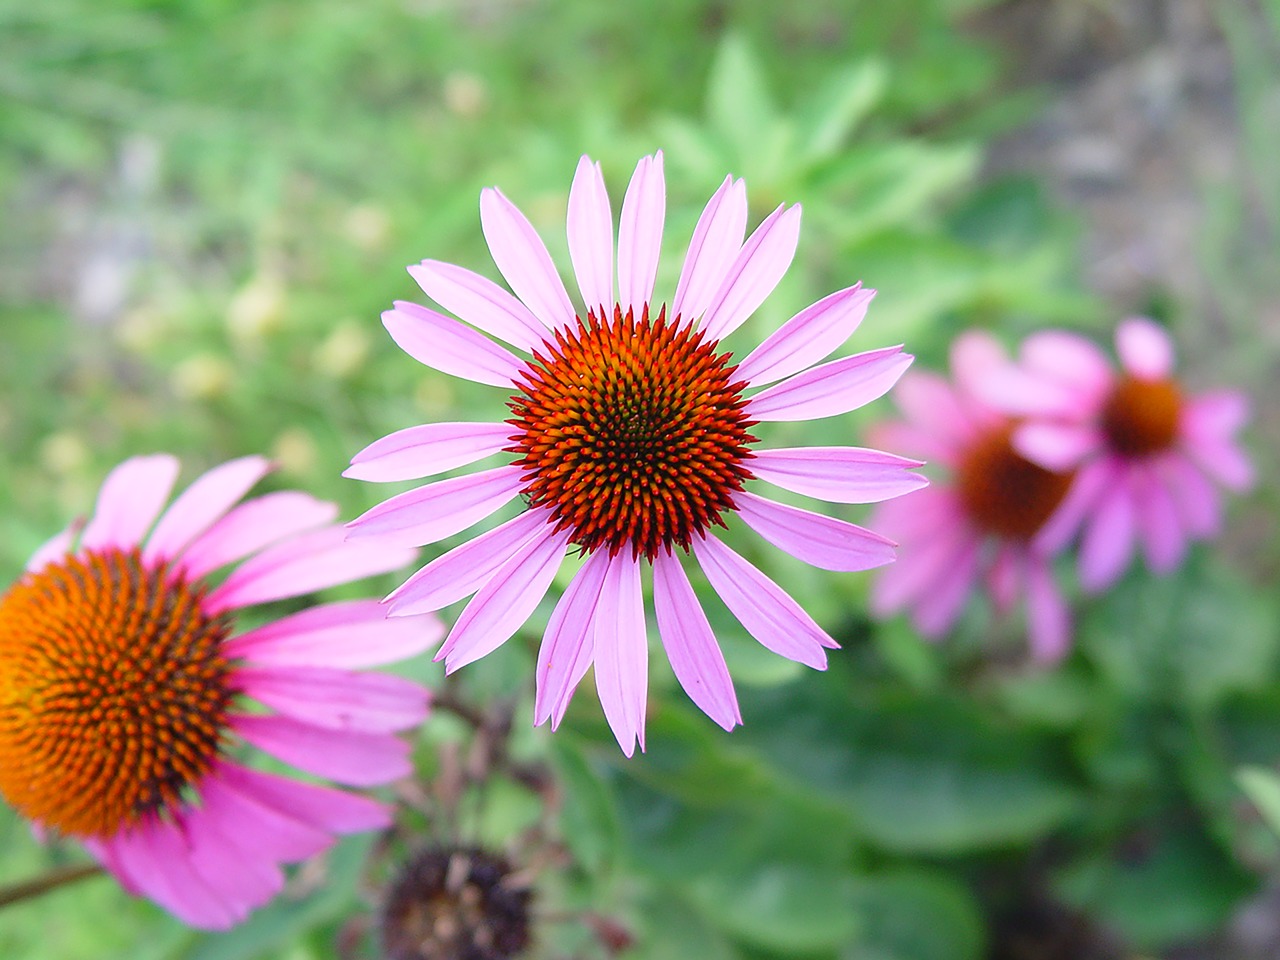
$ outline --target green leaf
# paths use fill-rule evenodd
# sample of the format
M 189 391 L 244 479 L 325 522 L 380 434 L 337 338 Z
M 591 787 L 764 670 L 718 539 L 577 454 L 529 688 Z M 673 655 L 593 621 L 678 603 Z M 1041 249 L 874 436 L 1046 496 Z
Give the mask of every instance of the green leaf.
M 850 960 L 979 960 L 985 947 L 985 925 L 977 904 L 962 884 L 942 871 L 906 868 L 858 880 L 855 896 L 855 908 L 862 921 L 856 948 L 842 955 Z
M 888 69 L 881 60 L 867 60 L 836 73 L 801 111 L 798 145 L 807 163 L 814 164 L 826 159 L 841 149 L 865 117 L 882 98 L 888 82 Z
M 777 110 L 772 100 L 760 61 L 743 36 L 729 32 L 718 48 L 708 81 L 708 116 L 712 125 L 733 149 L 739 158 L 750 156 L 759 145 L 762 137 L 772 132 L 778 121 Z
M 1239 785 L 1275 833 L 1280 834 L 1280 776 L 1274 770 L 1258 767 L 1244 767 L 1237 772 L 1236 778 Z

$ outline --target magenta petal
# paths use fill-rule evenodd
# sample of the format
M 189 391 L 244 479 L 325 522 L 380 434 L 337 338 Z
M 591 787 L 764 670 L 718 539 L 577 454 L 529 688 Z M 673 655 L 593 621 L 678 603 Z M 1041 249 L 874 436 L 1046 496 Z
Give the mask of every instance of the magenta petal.
M 688 248 L 672 305 L 672 313 L 684 322 L 691 322 L 703 314 L 722 285 L 729 269 L 742 246 L 748 214 L 748 206 L 744 182 L 728 176 L 708 202 L 697 223 Z
M 526 306 L 506 290 L 487 278 L 459 266 L 435 260 L 424 260 L 418 265 L 409 266 L 408 271 L 424 292 L 439 305 L 483 332 L 525 350 L 531 350 L 542 343 L 546 330 Z
M 523 546 L 548 525 L 549 516 L 543 510 L 529 510 L 509 521 L 449 551 L 427 564 L 387 597 L 391 615 L 396 618 L 439 610 L 477 591 Z
M 905 494 L 928 485 L 928 480 L 920 474 L 911 472 L 912 468 L 921 466 L 921 462 L 870 449 L 851 447 L 799 447 L 756 450 L 749 469 L 758 478 L 790 491 L 832 502 L 847 503 L 865 503 L 878 502 Z
M 526 365 L 521 359 L 483 334 L 454 319 L 417 304 L 395 300 L 395 309 L 383 312 L 381 320 L 393 339 L 406 353 L 426 366 L 447 374 L 479 383 L 510 388 Z
M 1172 371 L 1174 363 L 1173 343 L 1167 333 L 1161 326 L 1146 318 L 1130 318 L 1119 325 L 1115 334 L 1116 349 L 1122 365 L 1129 374 L 1142 379 L 1158 380 L 1167 378 Z
M 748 401 L 745 411 L 751 418 L 762 421 L 785 421 L 818 419 L 845 413 L 862 406 L 878 398 L 891 389 L 913 360 L 912 355 L 901 353 L 901 346 L 894 346 L 850 356 L 815 367 L 760 392 Z
M 1113 384 L 1114 374 L 1104 351 L 1090 339 L 1067 331 L 1049 330 L 1030 335 L 1019 348 L 1019 360 L 1031 376 L 1033 383 L 1044 383 L 1047 379 L 1057 386 L 1056 401 L 1051 405 L 1063 413 L 1079 415 L 1081 411 L 1076 409 L 1082 400 L 1086 409 L 1101 401 Z
M 513 291 L 544 324 L 553 329 L 567 325 L 574 320 L 575 312 L 546 247 L 529 221 L 497 188 L 487 188 L 481 192 L 480 207 L 482 229 L 495 263 Z
M 978 538 L 961 523 L 949 523 L 925 537 L 904 539 L 899 559 L 879 574 L 873 584 L 870 603 L 872 611 L 878 616 L 883 617 L 921 601 L 937 591 L 967 552 L 978 542 Z
M 436 542 L 453 535 L 482 520 L 516 497 L 521 491 L 523 472 L 515 465 L 505 465 L 469 475 L 435 482 L 393 497 L 370 509 L 347 525 L 351 538 L 370 537 L 384 538 L 399 544 L 418 546 Z
M 553 730 L 559 725 L 574 691 L 592 661 L 594 654 L 594 619 L 609 561 L 608 551 L 597 551 L 589 556 L 575 575 L 554 609 L 539 648 L 536 672 L 535 725 L 540 725 L 551 718 Z
M 224 645 L 223 652 L 230 659 L 246 659 L 258 665 L 286 666 L 305 665 L 338 668 L 360 668 L 390 663 L 424 651 L 439 642 L 443 635 L 443 624 L 433 616 L 387 618 L 387 607 L 374 599 L 362 599 L 315 606 L 271 622 L 233 638 Z
M 70 552 L 75 539 L 80 529 L 80 525 L 72 525 L 52 537 L 39 547 L 28 560 L 24 570 L 28 572 L 37 572 L 50 563 L 63 558 Z
M 742 720 L 728 667 L 705 614 L 678 559 L 670 554 L 659 552 L 653 563 L 655 613 L 661 639 L 676 678 L 693 702 L 724 729 L 730 730 Z
M 1080 468 L 1072 481 L 1064 498 L 1033 538 L 1033 542 L 1038 551 L 1047 555 L 1055 555 L 1066 546 L 1097 507 L 1099 501 L 1113 481 L 1111 461 L 1104 459 L 1089 462 Z
M 861 322 L 876 291 L 857 285 L 832 294 L 806 308 L 786 322 L 768 337 L 739 364 L 736 376 L 755 387 L 791 376 L 821 361 L 845 342 Z
M 1249 402 L 1243 394 L 1232 390 L 1217 390 L 1187 399 L 1184 406 L 1182 429 L 1191 438 L 1225 439 L 1233 436 L 1248 422 L 1250 414 Z
M 548 590 L 562 561 L 571 532 L 566 530 L 558 533 L 548 532 L 529 541 L 504 563 L 466 606 L 434 660 L 445 660 L 447 672 L 451 672 L 488 654 L 507 641 L 533 612 Z
M 584 155 L 580 158 L 569 195 L 567 215 L 567 234 L 570 256 L 586 308 L 602 317 L 611 316 L 614 303 L 613 288 L 613 227 L 612 212 L 600 165 Z
M 499 452 L 511 445 L 512 427 L 503 423 L 461 422 L 441 422 L 409 427 L 381 438 L 357 453 L 343 477 L 376 482 L 389 482 L 423 478 L 469 464 Z
M 244 916 L 216 895 L 195 871 L 190 863 L 190 845 L 180 826 L 166 821 L 151 821 L 107 841 L 113 855 L 135 883 L 139 891 L 191 926 L 207 930 L 226 930 Z
M 1041 558 L 1033 557 L 1028 560 L 1026 571 L 1027 585 L 1027 610 L 1028 630 L 1032 654 L 1038 662 L 1049 664 L 1059 661 L 1068 651 L 1070 640 L 1070 613 L 1053 580 L 1052 571 L 1047 562 Z
M 139 545 L 164 506 L 180 469 L 179 460 L 165 453 L 128 459 L 113 469 L 103 482 L 93 516 L 85 528 L 79 546 L 84 549 L 111 547 L 126 549 Z
M 644 157 L 639 161 L 626 191 L 621 213 L 618 242 L 618 276 L 619 304 L 624 314 L 631 308 L 639 318 L 641 310 L 651 301 L 659 258 L 665 217 L 666 196 L 662 152 L 658 151 L 652 157 Z
M 1149 567 L 1154 573 L 1167 574 L 1177 567 L 1185 556 L 1187 543 L 1177 508 L 1169 492 L 1149 465 L 1144 464 L 1133 467 L 1134 496 L 1137 518 L 1137 527 Z
M 1207 474 L 1232 492 L 1244 492 L 1252 488 L 1255 481 L 1255 475 L 1252 463 L 1242 448 L 1232 440 L 1206 437 L 1185 440 L 1182 446 L 1188 456 Z
M 327 833 L 347 834 L 388 827 L 391 822 L 390 810 L 384 805 L 369 798 L 330 787 L 296 781 L 278 775 L 242 767 L 223 760 L 219 768 L 219 777 L 243 795 L 252 797 L 257 804 L 278 812 L 312 828 Z
M 272 756 L 309 773 L 354 786 L 375 786 L 406 776 L 413 771 L 408 758 L 408 745 L 396 737 L 384 734 L 328 729 L 280 716 L 238 715 L 231 716 L 231 726 L 243 739 Z
M 200 785 L 201 808 L 220 822 L 235 824 L 237 839 L 260 855 L 279 863 L 293 862 L 305 859 L 330 847 L 334 841 L 330 831 L 304 821 L 293 806 L 283 807 L 267 803 L 244 786 L 240 774 L 249 772 L 227 761 L 219 761 L 216 768 Z
M 398 569 L 412 562 L 414 551 L 380 542 L 347 541 L 344 529 L 336 526 L 303 534 L 268 548 L 239 566 L 208 597 L 206 603 L 209 610 L 220 610 L 294 597 Z
M 1123 466 L 1112 468 L 1111 483 L 1107 485 L 1087 526 L 1082 540 L 1079 563 L 1081 584 L 1088 592 L 1097 592 L 1111 585 L 1122 575 L 1131 558 L 1136 529 L 1136 519 L 1129 479 Z
M 862 527 L 799 508 L 783 504 L 743 491 L 734 495 L 739 516 L 761 536 L 776 547 L 814 566 L 833 571 L 858 571 L 870 569 L 892 562 L 895 556 L 894 543 L 886 538 Z
M 948 460 L 955 458 L 951 453 L 966 445 L 973 436 L 979 423 L 975 420 L 975 412 L 965 407 L 950 383 L 938 374 L 926 371 L 913 371 L 903 378 L 894 391 L 893 400 L 910 424 L 924 432 L 933 440 L 934 448 L 948 453 Z
M 953 340 L 949 352 L 949 363 L 958 392 L 965 397 L 982 397 L 981 387 L 992 375 L 1009 366 L 1010 362 L 1004 348 L 994 336 L 983 330 L 971 329 L 960 334 Z
M 284 886 L 284 876 L 275 860 L 265 855 L 260 847 L 245 841 L 239 818 L 224 817 L 216 810 L 203 807 L 189 811 L 183 822 L 191 846 L 189 854 L 192 867 L 201 878 L 222 900 L 235 909 L 239 918 L 273 898 Z
M 1038 421 L 1033 421 L 1019 426 L 1012 437 L 1013 444 L 1019 454 L 1047 470 L 1057 472 L 1070 470 L 1085 459 L 1099 451 L 1105 441 L 1098 429 L 1091 425 Z
M 427 715 L 428 691 L 420 685 L 401 677 L 377 673 L 340 670 L 325 667 L 292 665 L 284 667 L 245 665 L 235 671 L 234 683 L 246 695 L 289 717 L 324 728 L 372 733 L 390 733 L 408 729 L 421 723 Z
M 953 552 L 951 562 L 941 577 L 927 593 L 917 598 L 912 614 L 912 620 L 918 630 L 926 637 L 933 638 L 941 636 L 949 630 L 963 610 L 964 603 L 971 594 L 978 575 L 978 565 L 982 544 L 975 539 L 958 543 L 958 549 Z
M 199 577 L 256 552 L 281 540 L 332 522 L 339 512 L 336 504 L 320 501 L 307 494 L 295 491 L 280 491 L 267 494 L 236 506 L 188 546 L 182 556 L 179 565 L 190 578 Z
M 1001 543 L 998 547 L 986 575 L 987 588 L 995 611 L 1000 614 L 1005 614 L 1010 610 L 1018 595 L 1023 577 L 1023 569 L 1027 560 L 1027 552 L 1022 546 L 1011 543 Z
M 789 595 L 763 573 L 714 537 L 693 540 L 694 552 L 710 584 L 728 608 L 752 636 L 765 647 L 782 656 L 820 670 L 826 669 L 827 662 L 824 647 L 834 649 L 839 647 Z
M 1173 499 L 1183 528 L 1192 538 L 1201 539 L 1216 536 L 1221 530 L 1221 498 L 1217 490 L 1200 469 L 1181 454 L 1174 454 L 1157 459 L 1153 467 Z
M 704 336 L 709 340 L 720 340 L 734 331 L 764 302 L 785 274 L 794 257 L 799 238 L 801 207 L 797 204 L 787 208 L 782 204 L 763 221 L 746 241 L 707 310 L 703 322 Z
M 637 739 L 643 752 L 648 676 L 648 648 L 640 579 L 640 564 L 625 551 L 610 559 L 594 622 L 594 659 L 596 686 L 605 717 L 624 754 L 629 757 L 633 755 Z
M 212 469 L 198 478 L 174 501 L 160 518 L 143 551 L 143 561 L 150 563 L 162 558 L 173 558 L 230 510 L 271 468 L 270 462 L 259 456 L 249 456 L 228 462 Z

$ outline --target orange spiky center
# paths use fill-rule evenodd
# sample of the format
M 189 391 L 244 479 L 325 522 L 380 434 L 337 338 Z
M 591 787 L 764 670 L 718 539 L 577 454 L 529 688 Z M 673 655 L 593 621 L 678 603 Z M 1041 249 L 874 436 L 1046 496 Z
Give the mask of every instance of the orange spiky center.
M 182 804 L 184 792 L 208 773 L 221 747 L 233 692 L 228 681 L 230 665 L 220 652 L 231 626 L 227 615 L 209 615 L 202 609 L 203 587 L 186 581 L 164 564 L 144 564 L 138 550 L 84 550 L 22 577 L 0 601 L 0 792 L 25 818 L 70 835 L 103 839 L 140 820 L 172 811 Z
M 1103 431 L 1111 448 L 1122 455 L 1137 457 L 1146 456 L 1170 448 L 1177 437 L 1183 402 L 1181 391 L 1177 383 L 1168 379 L 1150 380 L 1125 376 L 1114 388 L 1103 407 L 1101 421 Z
M 557 331 L 523 373 L 519 393 L 510 400 L 513 452 L 525 474 L 524 494 L 530 505 L 549 508 L 559 530 L 571 530 L 571 541 L 589 552 L 606 547 L 613 556 L 625 548 L 652 560 L 661 549 L 686 548 L 711 525 L 724 525 L 721 514 L 736 509 L 733 496 L 752 475 L 744 465 L 754 441 L 741 392 L 747 383 L 734 380 L 736 365 L 690 325 L 667 321 L 665 306 L 653 320 L 646 305 L 639 318 L 616 307 L 611 322 L 601 322 L 593 313 L 570 329 Z
M 1026 459 L 1016 452 L 1011 441 L 1014 424 L 1008 423 L 991 428 L 979 436 L 962 457 L 956 475 L 956 486 L 967 516 L 979 528 L 993 535 L 1016 540 L 1027 540 L 1036 534 L 1064 498 L 1072 478 L 1071 473 L 1053 473 Z

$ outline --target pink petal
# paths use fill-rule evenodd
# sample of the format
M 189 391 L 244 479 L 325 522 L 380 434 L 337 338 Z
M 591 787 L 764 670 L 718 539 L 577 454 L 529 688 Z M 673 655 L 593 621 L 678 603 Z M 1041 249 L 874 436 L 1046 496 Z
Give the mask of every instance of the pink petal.
M 1064 498 L 1033 538 L 1033 543 L 1039 552 L 1048 555 L 1055 555 L 1065 548 L 1090 515 L 1094 513 L 1100 500 L 1112 482 L 1112 464 L 1108 459 L 1090 461 L 1080 469 L 1072 481 Z
M 495 263 L 513 291 L 544 324 L 553 329 L 567 325 L 575 320 L 575 312 L 546 247 L 529 221 L 497 188 L 487 188 L 481 192 L 480 206 L 482 229 Z
M 1105 442 L 1103 436 L 1095 426 L 1091 425 L 1056 422 L 1032 421 L 1017 427 L 1011 440 L 1018 454 L 1049 471 L 1061 472 L 1071 470 L 1084 460 L 1098 453 Z
M 484 333 L 522 349 L 530 351 L 542 343 L 546 330 L 523 303 L 502 287 L 487 278 L 459 266 L 435 260 L 426 260 L 406 268 L 422 290 L 439 305 Z
M 1056 663 L 1067 653 L 1070 642 L 1070 616 L 1069 611 L 1054 582 L 1050 566 L 1041 558 L 1029 558 L 1026 569 L 1027 589 L 1027 613 L 1029 640 L 1033 656 L 1037 662 L 1048 664 Z
M 1174 364 L 1174 353 L 1172 341 L 1167 333 L 1161 326 L 1145 318 L 1130 318 L 1120 324 L 1116 331 L 1115 340 L 1117 352 L 1123 367 L 1130 374 L 1141 379 L 1160 380 L 1167 378 L 1172 372 Z
M 225 930 L 233 926 L 243 915 L 216 895 L 195 871 L 190 863 L 190 846 L 180 826 L 166 821 L 152 821 L 106 841 L 112 855 L 139 891 L 191 926 L 207 930 Z
M 25 567 L 27 572 L 37 572 L 50 563 L 63 559 L 71 551 L 75 538 L 83 525 L 78 523 L 72 525 L 55 535 L 39 547 L 29 559 Z
M 284 666 L 317 666 L 337 668 L 359 668 L 391 663 L 422 652 L 436 644 L 444 635 L 443 623 L 433 616 L 387 618 L 387 607 L 376 600 L 362 599 L 319 605 L 268 623 L 230 640 L 223 648 L 227 658 L 248 660 L 259 665 Z
M 1000 614 L 1007 613 L 1017 598 L 1023 577 L 1024 568 L 1026 561 L 1026 552 L 1021 545 L 1010 542 L 1004 542 L 999 545 L 987 573 L 987 589 L 996 612 Z
M 326 833 L 348 834 L 387 827 L 391 822 L 390 811 L 386 806 L 366 797 L 330 787 L 300 782 L 274 774 L 247 768 L 224 761 L 219 766 L 219 777 L 242 795 L 252 797 L 256 803 Z
M 870 601 L 871 610 L 876 616 L 885 617 L 903 608 L 917 603 L 937 592 L 966 554 L 981 540 L 961 522 L 938 528 L 932 535 L 918 539 L 903 539 L 899 559 L 877 576 L 873 584 Z
M 1249 400 L 1240 392 L 1229 390 L 1218 390 L 1187 399 L 1183 411 L 1182 431 L 1192 438 L 1226 439 L 1233 436 L 1248 422 L 1250 414 Z
M 262 457 L 250 456 L 228 462 L 212 469 L 198 478 L 174 501 L 160 518 L 143 551 L 143 560 L 151 564 L 159 559 L 174 557 L 227 513 L 264 476 L 272 469 L 271 463 Z
M 818 419 L 848 412 L 875 400 L 891 389 L 914 358 L 901 352 L 901 345 L 850 356 L 815 367 L 760 392 L 749 400 L 745 409 L 748 416 L 759 421 L 792 421 Z
M 594 666 L 597 690 L 605 716 L 624 754 L 632 757 L 637 739 L 643 752 L 648 674 L 648 646 L 641 587 L 639 562 L 625 551 L 610 559 L 595 618 Z
M 1203 539 L 1216 536 L 1221 530 L 1221 498 L 1217 490 L 1200 469 L 1182 455 L 1175 454 L 1157 459 L 1153 467 L 1172 496 L 1183 527 L 1192 538 Z
M 954 451 L 965 445 L 973 438 L 980 423 L 976 421 L 971 410 L 964 406 L 951 384 L 938 374 L 926 371 L 913 371 L 903 378 L 894 391 L 893 400 L 909 423 L 932 437 L 938 450 Z
M 408 745 L 392 735 L 323 728 L 281 716 L 238 715 L 231 715 L 231 728 L 247 742 L 282 761 L 309 773 L 354 786 L 375 786 L 409 775 L 413 771 L 408 756 Z
M 743 491 L 735 494 L 735 504 L 742 519 L 763 538 L 780 549 L 814 566 L 831 571 L 862 571 L 892 562 L 895 557 L 894 542 L 860 526 L 799 508 L 779 503 Z
M 659 149 L 652 157 L 644 157 L 638 163 L 625 194 L 620 221 L 618 243 L 618 302 L 624 314 L 631 308 L 637 317 L 652 298 L 661 246 L 665 214 L 666 196 L 662 153 Z
M 1101 399 L 1091 400 L 1085 397 L 1079 389 L 1058 379 L 1053 375 L 1035 371 L 1025 364 L 1021 366 L 1009 365 L 993 371 L 982 381 L 972 385 L 974 396 L 982 405 L 1008 416 L 1035 416 L 1059 418 L 1074 421 L 1092 418 Z
M 950 535 L 953 530 L 961 534 L 970 530 L 962 505 L 954 489 L 943 484 L 935 484 L 902 497 L 879 504 L 872 512 L 870 525 L 898 543 L 922 539 L 932 540 Z
M 200 577 L 225 565 L 241 559 L 283 539 L 332 522 L 339 513 L 336 504 L 320 501 L 307 494 L 295 491 L 281 491 L 264 495 L 236 506 L 186 548 L 179 565 L 189 577 Z
M 911 472 L 912 468 L 921 466 L 921 462 L 870 449 L 851 447 L 802 447 L 755 450 L 749 469 L 758 478 L 790 491 L 832 502 L 847 503 L 867 503 L 883 501 L 927 486 L 928 480 L 920 474 Z
M 857 285 L 832 294 L 806 308 L 782 325 L 741 362 L 735 376 L 755 387 L 791 376 L 824 359 L 847 340 L 864 318 L 869 304 L 877 291 Z
M 594 654 L 594 620 L 609 562 L 608 551 L 597 551 L 589 556 L 575 575 L 554 609 L 539 648 L 536 672 L 535 725 L 540 725 L 551 718 L 553 731 L 558 727 L 574 691 L 592 661 Z
M 372 508 L 348 524 L 349 535 L 354 538 L 372 537 L 385 538 L 395 543 L 418 546 L 433 543 L 453 535 L 482 520 L 516 497 L 523 486 L 523 473 L 517 466 L 505 465 L 469 475 L 434 482 L 391 498 Z
M 572 531 L 548 532 L 531 540 L 505 562 L 475 595 L 462 612 L 445 642 L 435 656 L 436 661 L 444 660 L 449 673 L 488 654 L 507 641 L 529 617 L 548 591 L 562 560 Z
M 700 709 L 726 730 L 732 730 L 742 719 L 729 671 L 707 618 L 678 559 L 670 554 L 659 552 L 654 561 L 654 602 L 659 633 L 673 670 L 683 689 Z
M 334 526 L 303 534 L 268 548 L 239 566 L 207 598 L 206 605 L 209 610 L 228 609 L 304 595 L 366 577 L 399 569 L 414 560 L 414 551 L 380 542 L 354 542 L 347 540 L 343 528 Z
M 959 549 L 953 553 L 951 562 L 939 580 L 932 587 L 928 593 L 917 598 L 912 613 L 912 621 L 921 634 L 929 638 L 940 637 L 950 629 L 963 610 L 965 602 L 972 592 L 977 577 L 981 543 L 976 540 L 970 540 L 957 545 Z
M 190 809 L 184 819 L 184 827 L 191 846 L 188 854 L 193 868 L 203 881 L 242 918 L 251 910 L 268 902 L 284 887 L 284 875 L 274 859 L 264 855 L 261 849 L 247 842 L 241 831 L 239 818 L 231 818 L 204 807 Z
M 409 427 L 383 437 L 356 454 L 349 468 L 341 474 L 347 478 L 377 482 L 388 482 L 424 478 L 463 466 L 500 452 L 511 444 L 512 427 L 503 423 L 445 422 Z
M 1136 517 L 1128 478 L 1122 466 L 1112 470 L 1112 481 L 1102 495 L 1085 530 L 1081 546 L 1079 562 L 1081 584 L 1088 592 L 1098 592 L 1113 584 L 1123 573 L 1131 558 L 1136 530 Z
M 748 207 L 744 182 L 728 176 L 706 205 L 695 227 L 686 255 L 672 305 L 672 313 L 683 322 L 692 322 L 704 313 L 713 297 L 723 284 L 728 271 L 742 246 L 748 214 Z
M 1254 468 L 1248 456 L 1241 447 L 1232 440 L 1203 437 L 1185 440 L 1182 446 L 1186 453 L 1204 472 L 1232 492 L 1245 492 L 1253 487 L 1255 480 Z
M 1135 465 L 1133 470 L 1134 496 L 1137 518 L 1137 528 L 1149 567 L 1154 573 L 1167 574 L 1176 568 L 1185 556 L 1188 541 L 1183 531 L 1177 508 L 1170 494 L 1149 465 Z
M 396 618 L 439 610 L 477 591 L 522 547 L 548 525 L 549 515 L 543 510 L 529 510 L 509 521 L 441 555 L 418 571 L 387 598 L 391 615 Z
M 306 666 L 249 666 L 240 666 L 235 673 L 235 684 L 244 694 L 293 719 L 324 728 L 371 733 L 389 733 L 408 729 L 422 722 L 427 714 L 428 691 L 424 687 L 398 676 Z
M 612 317 L 613 297 L 613 227 L 612 212 L 600 165 L 584 155 L 580 158 L 569 195 L 567 217 L 567 234 L 570 256 L 587 311 L 594 310 L 599 317 Z
M 707 310 L 703 322 L 705 337 L 709 340 L 720 340 L 735 330 L 762 304 L 785 274 L 794 257 L 799 238 L 801 207 L 797 204 L 787 208 L 782 204 L 765 219 L 746 241 Z
M 827 659 L 823 647 L 835 649 L 839 646 L 773 581 L 717 539 L 708 536 L 693 542 L 694 552 L 709 582 L 721 599 L 748 632 L 766 648 L 782 656 L 820 670 L 826 669 Z
M 914 424 L 898 420 L 875 423 L 866 430 L 866 438 L 878 448 L 900 450 L 926 463 L 953 466 L 964 455 L 958 437 L 941 437 Z M 903 378 L 898 385 L 899 392 L 908 378 Z
M 266 802 L 244 783 L 244 775 L 251 772 L 227 761 L 219 761 L 214 771 L 200 783 L 201 810 L 221 822 L 234 824 L 237 838 L 260 856 L 278 863 L 295 862 L 312 856 L 332 846 L 333 838 L 330 831 L 306 821 L 293 806 L 278 806 Z
M 84 530 L 80 543 L 82 549 L 113 547 L 126 549 L 139 545 L 165 504 L 180 468 L 179 460 L 165 453 L 128 459 L 113 469 L 103 482 L 93 516 Z
M 522 360 L 483 334 L 451 318 L 420 305 L 404 301 L 395 301 L 395 309 L 383 312 L 382 319 L 384 326 L 401 349 L 424 365 L 444 373 L 478 383 L 510 388 L 526 365 Z
M 982 398 L 981 385 L 994 373 L 1009 366 L 1010 361 L 1002 345 L 989 332 L 974 329 L 963 332 L 954 339 L 949 350 L 949 362 L 953 379 L 959 392 L 967 397 Z
M 1019 350 L 1019 360 L 1034 380 L 1042 383 L 1047 378 L 1058 386 L 1057 413 L 1084 415 L 1102 401 L 1113 385 L 1114 373 L 1104 351 L 1088 338 L 1067 331 L 1049 330 L 1033 334 L 1024 341 Z

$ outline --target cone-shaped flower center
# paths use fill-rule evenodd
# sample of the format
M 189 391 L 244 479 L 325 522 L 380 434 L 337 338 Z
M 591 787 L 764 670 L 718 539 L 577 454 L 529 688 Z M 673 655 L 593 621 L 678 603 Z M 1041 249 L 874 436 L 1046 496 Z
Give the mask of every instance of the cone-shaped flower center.
M 743 464 L 755 439 L 746 430 L 754 423 L 744 414 L 743 382 L 734 381 L 735 366 L 693 327 L 666 321 L 665 307 L 654 321 L 646 308 L 639 319 L 616 308 L 611 322 L 601 322 L 592 314 L 546 343 L 525 372 L 521 390 L 508 404 L 515 417 L 507 421 L 517 429 L 510 451 L 521 455 L 529 504 L 551 509 L 559 530 L 572 530 L 572 541 L 589 552 L 606 546 L 613 555 L 630 545 L 635 555 L 653 559 L 660 550 L 687 546 L 734 505 L 733 496 L 752 475 Z
M 216 757 L 232 694 L 228 685 L 229 664 L 219 653 L 230 627 L 226 617 L 210 617 L 201 608 L 202 591 L 162 565 L 144 565 L 138 552 L 109 549 L 70 556 L 24 577 L 0 601 L 0 792 L 25 818 L 75 836 L 107 837 L 123 826 L 178 805 L 184 788 L 203 777 Z
M 1025 459 L 1015 451 L 1011 443 L 1012 423 L 992 428 L 979 437 L 966 452 L 959 465 L 956 482 L 960 498 L 971 522 L 988 533 L 1007 538 L 1023 540 L 1031 539 L 1066 495 L 1072 475 L 1053 473 Z
M 517 956 L 528 946 L 530 938 L 530 902 L 533 894 L 527 883 L 514 876 L 513 868 L 504 858 L 475 848 L 432 848 L 422 851 L 410 861 L 389 888 L 381 915 L 381 938 L 385 960 L 459 960 L 465 958 L 500 960 Z
M 1118 453 L 1128 456 L 1144 456 L 1164 450 L 1172 445 L 1177 436 L 1182 406 L 1181 390 L 1173 380 L 1146 380 L 1127 376 L 1119 382 L 1108 398 L 1102 412 L 1102 427 L 1111 448 Z

